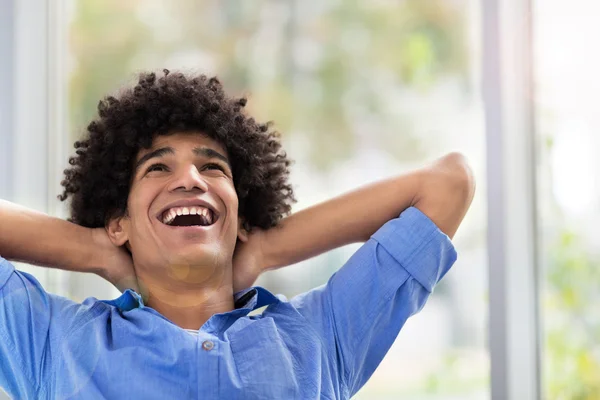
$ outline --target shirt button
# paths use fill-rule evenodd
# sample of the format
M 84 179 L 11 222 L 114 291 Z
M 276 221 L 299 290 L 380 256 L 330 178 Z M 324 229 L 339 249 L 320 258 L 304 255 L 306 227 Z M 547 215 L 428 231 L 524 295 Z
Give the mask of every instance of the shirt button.
M 213 349 L 214 347 L 214 343 L 212 341 L 208 340 L 207 340 L 202 343 L 202 348 L 207 351 L 209 351 Z

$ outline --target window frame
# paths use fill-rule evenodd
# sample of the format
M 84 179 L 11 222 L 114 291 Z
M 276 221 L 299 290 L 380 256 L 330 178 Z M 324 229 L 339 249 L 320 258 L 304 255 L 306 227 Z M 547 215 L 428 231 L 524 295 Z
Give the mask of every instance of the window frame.
M 482 63 L 482 81 L 485 116 L 487 167 L 488 239 L 489 277 L 489 343 L 491 366 L 491 400 L 541 399 L 540 369 L 539 262 L 537 240 L 536 166 L 533 91 L 531 0 L 485 0 L 482 4 L 482 34 L 483 40 Z

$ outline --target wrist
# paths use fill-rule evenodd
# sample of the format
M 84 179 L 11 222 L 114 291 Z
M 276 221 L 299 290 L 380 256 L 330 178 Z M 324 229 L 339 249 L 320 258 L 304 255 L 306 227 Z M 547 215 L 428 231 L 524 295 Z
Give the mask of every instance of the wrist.
M 254 241 L 252 245 L 255 249 L 255 263 L 257 267 L 258 273 L 260 274 L 273 268 L 272 262 L 272 254 L 269 253 L 269 247 L 266 241 L 266 231 L 255 227 L 251 235 Z
M 273 245 L 273 243 L 277 243 L 276 236 L 280 234 L 283 224 L 285 224 L 285 217 L 279 224 L 266 230 L 258 230 L 252 234 L 256 234 L 255 240 L 256 256 L 256 264 L 260 273 L 276 269 L 288 264 L 285 260 L 285 252 L 280 251 L 281 249 Z
M 106 266 L 108 263 L 105 258 L 108 253 L 109 252 L 105 251 L 108 239 L 106 232 L 104 228 L 93 228 L 89 230 L 90 239 L 88 243 L 90 243 L 86 250 L 87 253 L 85 262 L 92 272 L 101 277 L 108 280 L 108 271 Z

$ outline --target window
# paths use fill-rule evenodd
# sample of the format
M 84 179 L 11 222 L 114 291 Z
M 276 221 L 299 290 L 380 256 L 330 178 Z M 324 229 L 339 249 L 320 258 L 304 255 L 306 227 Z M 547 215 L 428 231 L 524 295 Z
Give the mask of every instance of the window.
M 590 45 L 590 39 L 600 36 L 600 27 L 597 22 L 600 6 L 597 2 L 578 0 L 568 3 L 555 0 L 534 1 L 537 139 L 539 156 L 538 215 L 540 230 L 540 251 L 543 265 L 541 293 L 543 389 L 548 400 L 600 398 L 600 255 L 596 230 L 600 216 L 600 165 L 596 153 L 600 145 L 598 107 L 597 95 L 600 89 L 597 72 L 600 68 L 600 55 Z

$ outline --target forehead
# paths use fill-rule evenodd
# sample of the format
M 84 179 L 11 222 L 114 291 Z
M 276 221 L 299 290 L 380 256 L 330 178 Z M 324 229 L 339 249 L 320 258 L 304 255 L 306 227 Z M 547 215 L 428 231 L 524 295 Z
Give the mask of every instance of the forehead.
M 162 148 L 169 147 L 174 149 L 176 153 L 190 151 L 195 148 L 210 148 L 220 153 L 227 158 L 228 155 L 225 148 L 220 143 L 204 134 L 200 132 L 184 132 L 182 133 L 176 133 L 154 137 L 151 147 L 148 149 L 141 149 L 138 153 L 136 159 L 138 160 L 145 155 L 157 149 Z

